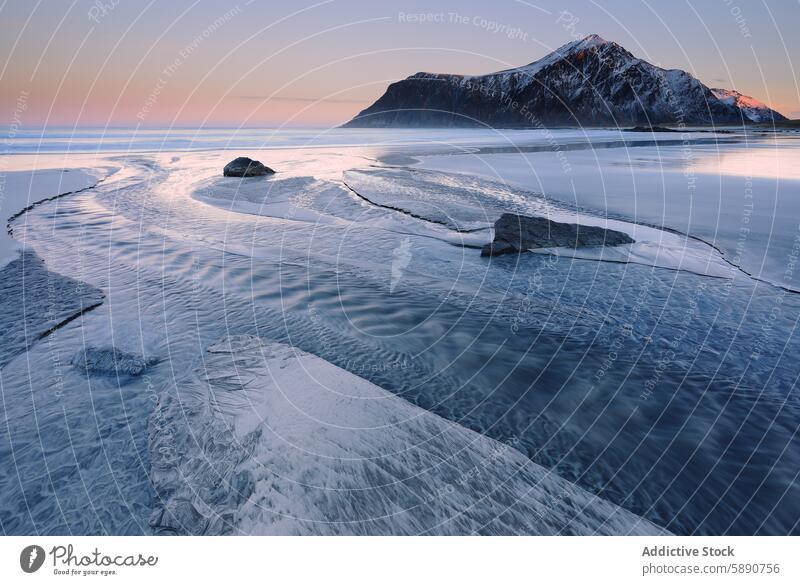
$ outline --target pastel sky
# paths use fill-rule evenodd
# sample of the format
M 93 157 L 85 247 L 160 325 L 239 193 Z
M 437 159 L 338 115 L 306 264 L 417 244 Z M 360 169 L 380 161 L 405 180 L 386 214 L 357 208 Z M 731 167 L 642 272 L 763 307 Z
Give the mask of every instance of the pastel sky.
M 8 0 L 0 4 L 0 119 L 5 126 L 14 121 L 28 127 L 55 126 L 328 126 L 343 123 L 382 94 L 387 84 L 419 71 L 480 74 L 526 64 L 577 37 L 595 33 L 619 43 L 636 55 L 664 67 L 685 69 L 710 86 L 733 88 L 766 102 L 789 117 L 800 118 L 800 92 L 795 62 L 800 56 L 800 4 L 795 0 L 712 0 L 684 1 L 628 0 L 566 1 L 534 0 L 453 1 L 241 0 L 237 3 L 199 0 L 142 1 L 124 0 Z

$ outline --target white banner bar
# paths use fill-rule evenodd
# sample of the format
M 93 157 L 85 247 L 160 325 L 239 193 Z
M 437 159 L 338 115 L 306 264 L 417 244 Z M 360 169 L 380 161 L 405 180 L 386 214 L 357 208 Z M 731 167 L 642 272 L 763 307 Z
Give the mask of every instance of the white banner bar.
M 491 584 L 568 582 L 613 583 L 800 583 L 797 538 L 787 537 L 319 537 L 5 537 L 0 540 L 0 582 L 5 584 L 58 582 L 161 583 L 187 583 L 194 579 L 202 583 L 293 583 L 360 584 L 461 583 Z

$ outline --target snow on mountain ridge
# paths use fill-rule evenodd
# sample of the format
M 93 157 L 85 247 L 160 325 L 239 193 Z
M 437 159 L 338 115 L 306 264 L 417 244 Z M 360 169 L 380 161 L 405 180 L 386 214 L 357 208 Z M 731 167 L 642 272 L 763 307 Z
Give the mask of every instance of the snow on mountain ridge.
M 385 94 L 346 125 L 360 127 L 408 126 L 416 127 L 445 126 L 529 127 L 539 125 L 576 125 L 727 124 L 742 124 L 742 111 L 736 103 L 721 100 L 706 86 L 689 73 L 679 69 L 664 69 L 636 57 L 620 45 L 595 34 L 566 44 L 538 60 L 524 66 L 481 75 L 438 74 L 421 72 L 389 86 Z
M 626 52 L 625 49 L 616 43 L 604 39 L 598 35 L 593 34 L 580 39 L 569 42 L 565 44 L 537 60 L 525 65 L 495 72 L 487 74 L 464 76 L 462 77 L 466 79 L 472 79 L 483 78 L 512 73 L 526 73 L 531 75 L 552 64 L 577 52 L 606 47 L 607 46 L 618 48 Z M 420 72 L 415 75 L 431 75 L 431 73 Z M 628 53 L 632 59 L 633 56 Z
M 750 96 L 745 95 L 737 91 L 718 88 L 711 88 L 711 92 L 724 103 L 728 103 L 737 107 L 744 113 L 747 118 L 754 122 L 768 122 L 773 120 L 782 121 L 786 119 L 783 115 L 772 109 L 764 103 Z

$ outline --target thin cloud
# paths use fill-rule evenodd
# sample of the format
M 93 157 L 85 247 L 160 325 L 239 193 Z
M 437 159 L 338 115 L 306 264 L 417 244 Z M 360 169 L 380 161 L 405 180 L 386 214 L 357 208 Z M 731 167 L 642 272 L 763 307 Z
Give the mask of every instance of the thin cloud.
M 256 95 L 244 95 L 240 96 L 233 96 L 237 99 L 252 100 L 275 101 L 298 102 L 310 102 L 315 103 L 319 102 L 336 103 L 365 103 L 370 100 L 364 99 L 332 98 L 294 97 L 296 96 L 278 96 Z

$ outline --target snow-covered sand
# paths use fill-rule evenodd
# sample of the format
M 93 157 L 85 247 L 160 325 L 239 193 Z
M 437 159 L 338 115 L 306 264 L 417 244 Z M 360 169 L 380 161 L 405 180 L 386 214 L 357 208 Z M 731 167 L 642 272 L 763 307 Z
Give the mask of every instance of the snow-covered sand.
M 453 245 L 478 248 L 491 241 L 494 221 L 505 212 L 544 216 L 555 221 L 603 227 L 628 233 L 637 243 L 624 246 L 578 249 L 535 250 L 541 254 L 553 254 L 585 259 L 640 264 L 722 278 L 733 278 L 737 269 L 726 261 L 718 250 L 702 241 L 675 232 L 628 221 L 607 218 L 571 209 L 539 194 L 507 183 L 469 174 L 466 169 L 473 157 L 451 156 L 426 157 L 423 167 L 434 168 L 438 163 L 452 168 L 459 163 L 465 166 L 454 173 L 413 168 L 348 166 L 359 161 L 328 156 L 322 159 L 338 172 L 327 172 L 324 177 L 298 174 L 305 169 L 301 167 L 274 177 L 241 179 L 213 176 L 198 183 L 192 194 L 192 198 L 230 211 L 317 224 L 334 224 L 359 229 L 379 230 L 440 240 Z M 228 243 L 227 249 L 233 251 L 236 244 Z
M 384 206 L 364 199 L 345 182 L 318 179 L 312 176 L 292 176 L 285 178 L 264 178 L 240 179 L 224 177 L 215 177 L 201 183 L 192 194 L 193 199 L 230 211 L 287 220 L 321 225 L 332 224 L 352 230 L 376 230 L 440 240 L 445 243 L 478 248 L 488 241 L 489 233 L 487 224 L 482 224 L 482 233 L 465 233 L 452 226 L 442 225 L 437 221 L 426 221 L 403 212 L 402 203 Z M 235 244 L 227 242 L 226 250 L 235 251 Z
M 410 209 L 445 209 L 449 214 L 448 221 L 463 216 L 467 227 L 478 227 L 477 219 L 482 214 L 484 226 L 492 225 L 495 219 L 505 211 L 546 217 L 553 221 L 603 227 L 628 234 L 637 243 L 623 246 L 571 249 L 537 249 L 536 253 L 558 255 L 585 259 L 639 264 L 673 270 L 682 270 L 706 276 L 733 278 L 737 269 L 726 261 L 720 252 L 709 244 L 673 231 L 572 209 L 566 204 L 542 194 L 550 191 L 532 190 L 531 182 L 537 183 L 537 166 L 528 167 L 520 158 L 524 155 L 496 154 L 486 156 L 478 161 L 471 155 L 424 157 L 418 169 L 357 171 L 346 174 L 349 181 L 366 193 L 374 193 L 379 200 L 388 196 Z M 427 192 L 417 191 L 426 176 L 446 190 L 447 197 L 438 196 L 426 201 Z M 546 167 L 553 181 L 560 179 L 561 186 L 571 184 L 572 177 L 564 174 L 560 167 Z M 547 153 L 537 153 L 553 163 Z M 405 183 L 412 183 L 414 187 L 406 187 Z
M 796 140 L 788 136 L 769 139 L 751 137 L 739 144 L 692 142 L 606 149 L 599 143 L 596 148 L 572 150 L 561 145 L 531 153 L 523 147 L 500 152 L 490 148 L 470 154 L 421 156 L 415 169 L 460 174 L 471 181 L 478 177 L 513 190 L 543 195 L 556 213 L 563 205 L 587 212 L 557 221 L 576 221 L 593 225 L 599 217 L 632 220 L 638 223 L 609 221 L 608 227 L 630 233 L 640 245 L 634 245 L 626 259 L 625 247 L 590 251 L 590 258 L 600 252 L 608 259 L 634 262 L 716 276 L 732 276 L 732 264 L 761 279 L 776 282 L 783 280 L 786 261 L 793 253 L 800 187 L 796 161 L 799 147 Z M 634 237 L 624 224 L 639 232 Z M 649 225 L 675 230 L 650 229 Z M 587 257 L 587 251 L 581 250 L 578 257 Z M 700 240 L 682 236 L 686 233 Z M 573 251 L 558 251 L 572 255 Z
M 77 191 L 98 183 L 98 176 L 85 170 L 77 169 L 40 169 L 0 173 L 0 215 L 3 219 L 4 228 L 0 234 L 0 269 L 17 258 L 25 243 L 11 237 L 5 227 L 6 222 L 24 209 L 40 201 L 66 193 Z
M 19 234 L 24 224 L 24 217 L 14 226 L 11 220 L 38 203 L 67 194 L 78 192 L 95 184 L 109 169 L 90 170 L 77 168 L 41 168 L 0 173 L 0 215 L 4 220 L 4 228 L 0 236 L 0 336 L 3 340 L 0 350 L 0 367 L 54 329 L 63 325 L 101 303 L 104 295 L 99 289 L 51 271 L 33 251 L 26 248 L 24 236 Z M 25 165 L 27 161 L 14 160 L 10 164 L 6 158 L 4 168 Z M 16 237 L 11 235 L 14 227 L 18 228 Z
M 660 528 L 573 485 L 527 459 L 511 445 L 503 444 L 447 421 L 317 357 L 286 345 L 240 334 L 212 344 L 195 376 L 162 394 L 150 426 L 152 475 L 159 503 L 150 520 L 155 531 L 194 534 L 664 534 Z

